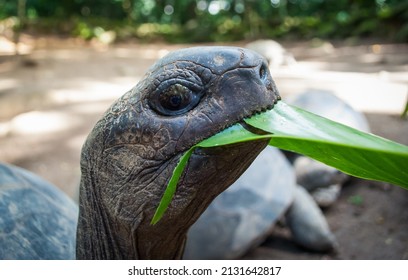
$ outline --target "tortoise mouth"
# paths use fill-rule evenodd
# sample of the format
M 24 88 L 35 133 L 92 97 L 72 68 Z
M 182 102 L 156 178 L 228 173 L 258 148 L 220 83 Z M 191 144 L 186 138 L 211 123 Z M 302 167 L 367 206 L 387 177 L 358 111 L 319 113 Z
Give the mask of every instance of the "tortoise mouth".
M 253 116 L 273 109 L 274 105 L 281 99 L 279 95 L 273 103 L 265 106 L 260 109 L 254 110 L 251 114 L 241 117 L 235 122 L 231 124 L 224 127 L 224 128 L 210 136 L 211 137 L 218 133 L 222 132 L 230 127 L 239 123 L 242 127 L 252 133 L 260 135 L 266 135 L 270 133 L 258 128 L 252 126 L 246 123 L 243 119 L 249 118 Z M 233 143 L 219 146 L 207 147 L 201 147 L 197 146 L 193 151 L 192 154 L 198 156 L 212 156 L 210 155 L 216 156 L 221 153 L 225 153 L 225 148 L 229 148 L 236 149 L 234 148 L 239 147 L 252 146 L 246 142 L 244 143 Z M 249 142 L 263 142 L 267 144 L 270 140 L 264 140 L 256 140 Z M 249 148 L 249 152 L 259 153 L 263 148 L 258 151 Z M 195 143 L 198 144 L 199 142 Z
M 259 109 L 254 110 L 249 114 L 240 116 L 233 122 L 232 122 L 213 134 L 208 137 L 209 138 L 215 135 L 216 134 L 221 132 L 225 130 L 230 127 L 239 123 L 245 129 L 255 134 L 262 135 L 271 134 L 268 132 L 264 131 L 261 129 L 254 127 L 251 126 L 244 121 L 244 119 L 250 118 L 253 116 L 273 109 L 275 104 L 282 98 L 278 95 L 276 99 L 274 99 L 273 103 L 262 107 Z M 194 144 L 197 144 L 201 141 L 198 141 L 198 142 Z M 202 139 L 200 140 L 202 141 L 206 138 Z

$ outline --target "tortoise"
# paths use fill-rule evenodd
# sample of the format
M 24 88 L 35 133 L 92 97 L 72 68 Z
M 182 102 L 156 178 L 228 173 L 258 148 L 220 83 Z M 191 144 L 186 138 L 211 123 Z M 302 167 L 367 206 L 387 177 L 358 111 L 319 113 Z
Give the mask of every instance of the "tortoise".
M 195 47 L 172 52 L 154 64 L 139 83 L 115 102 L 94 126 L 82 148 L 80 161 L 81 169 L 78 222 L 71 218 L 59 220 L 58 216 L 63 212 L 68 216 L 76 216 L 71 202 L 61 198 L 62 194 L 52 187 L 15 167 L 3 165 L 1 169 L 0 184 L 1 221 L 0 247 L 10 249 L 1 251 L 0 258 L 43 259 L 71 258 L 84 259 L 176 259 L 182 257 L 187 231 L 216 196 L 230 186 L 248 167 L 255 158 L 269 144 L 267 139 L 218 147 L 195 150 L 190 159 L 179 181 L 177 191 L 164 217 L 154 226 L 149 223 L 165 189 L 172 172 L 183 153 L 193 145 L 238 122 L 256 113 L 271 109 L 280 97 L 264 59 L 253 51 L 234 47 Z M 45 243 L 53 235 L 58 241 L 52 245 L 63 249 L 39 250 L 37 245 Z M 46 216 L 35 208 L 44 206 L 49 209 Z M 24 194 L 30 204 L 18 204 Z M 24 234 L 31 231 L 36 233 L 36 238 Z M 51 234 L 64 229 L 68 229 L 64 234 Z M 66 255 L 57 254 L 61 250 L 68 250 Z M 46 203 L 48 197 L 58 203 Z M 76 248 L 73 256 L 73 242 L 75 238 Z M 71 210 L 59 212 L 58 207 Z M 16 242 L 25 246 L 12 247 Z M 20 216 L 29 217 L 31 223 L 26 223 L 27 219 Z M 71 236 L 77 226 L 76 237 Z M 8 254 L 13 250 L 19 250 L 13 255 Z
M 301 185 L 309 191 L 320 207 L 329 207 L 335 202 L 341 191 L 341 187 L 350 177 L 334 168 L 302 155 L 295 155 L 286 153 L 289 157 L 294 166 L 297 180 L 297 183 Z M 326 118 L 360 130 L 366 132 L 370 132 L 369 124 L 364 114 L 354 109 L 353 107 L 330 91 L 314 89 L 310 89 L 290 97 L 286 101 L 290 104 L 296 106 Z

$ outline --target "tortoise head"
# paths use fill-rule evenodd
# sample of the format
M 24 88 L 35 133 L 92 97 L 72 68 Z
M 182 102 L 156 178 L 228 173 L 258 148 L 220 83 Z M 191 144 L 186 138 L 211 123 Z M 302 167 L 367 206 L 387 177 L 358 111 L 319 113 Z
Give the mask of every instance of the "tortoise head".
M 233 183 L 245 170 L 266 145 L 267 141 L 252 142 L 207 149 L 196 149 L 179 181 L 176 193 L 170 206 L 163 218 L 155 225 L 149 225 L 173 171 L 181 155 L 193 145 L 254 114 L 272 108 L 279 96 L 264 59 L 252 51 L 231 47 L 198 47 L 180 50 L 169 54 L 151 67 L 141 82 L 115 102 L 96 125 L 83 146 L 81 160 L 82 177 L 81 182 L 77 254 L 78 258 L 174 258 L 181 257 L 183 243 L 188 229 L 216 196 Z

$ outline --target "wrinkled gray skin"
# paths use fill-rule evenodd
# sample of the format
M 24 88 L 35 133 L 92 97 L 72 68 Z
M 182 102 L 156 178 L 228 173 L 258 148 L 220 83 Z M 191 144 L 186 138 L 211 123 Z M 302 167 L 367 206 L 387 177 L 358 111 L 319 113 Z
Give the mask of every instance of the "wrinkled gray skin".
M 47 182 L 35 175 L 18 167 L 0 163 L 0 259 L 7 259 L 11 260 L 22 259 L 26 260 L 39 259 L 73 259 L 75 256 L 75 235 L 78 212 L 78 206 L 61 191 Z
M 150 225 L 150 221 L 162 196 L 172 172 L 179 158 L 188 148 L 204 139 L 249 116 L 272 107 L 279 97 L 263 58 L 251 51 L 237 48 L 215 47 L 198 47 L 174 52 L 157 62 L 138 85 L 115 102 L 93 129 L 82 149 L 81 164 L 80 209 L 77 236 L 77 259 L 173 259 L 181 257 L 188 229 L 216 196 L 233 183 L 267 145 L 267 140 L 206 149 L 198 149 L 192 155 L 180 180 L 173 201 L 162 219 L 154 226 Z

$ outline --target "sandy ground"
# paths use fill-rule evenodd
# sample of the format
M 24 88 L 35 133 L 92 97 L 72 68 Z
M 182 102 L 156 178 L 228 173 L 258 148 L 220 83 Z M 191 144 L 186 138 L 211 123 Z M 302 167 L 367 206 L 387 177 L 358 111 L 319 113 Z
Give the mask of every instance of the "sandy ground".
M 162 44 L 142 45 L 135 43 L 120 44 L 108 47 L 98 44 L 87 44 L 82 42 L 52 38 L 27 38 L 23 40 L 27 54 L 15 60 L 7 48 L 0 49 L 0 160 L 27 168 L 53 183 L 72 197 L 76 197 L 79 178 L 79 155 L 81 146 L 86 136 L 104 110 L 118 97 L 137 83 L 151 64 L 169 51 L 184 46 Z M 408 83 L 408 46 L 371 43 L 352 46 L 316 41 L 284 44 L 299 62 L 294 65 L 271 70 L 283 98 L 311 88 L 330 90 L 350 102 L 353 106 L 366 114 L 373 133 L 408 145 L 408 121 L 399 117 L 407 99 Z M 338 251 L 327 254 L 308 252 L 292 243 L 288 230 L 276 225 L 267 241 L 247 254 L 244 258 L 257 259 L 408 259 L 408 212 L 404 210 L 408 203 L 408 191 L 383 183 L 353 179 L 344 187 L 339 201 L 324 212 L 339 243 Z M 357 197 L 359 202 L 352 201 Z

